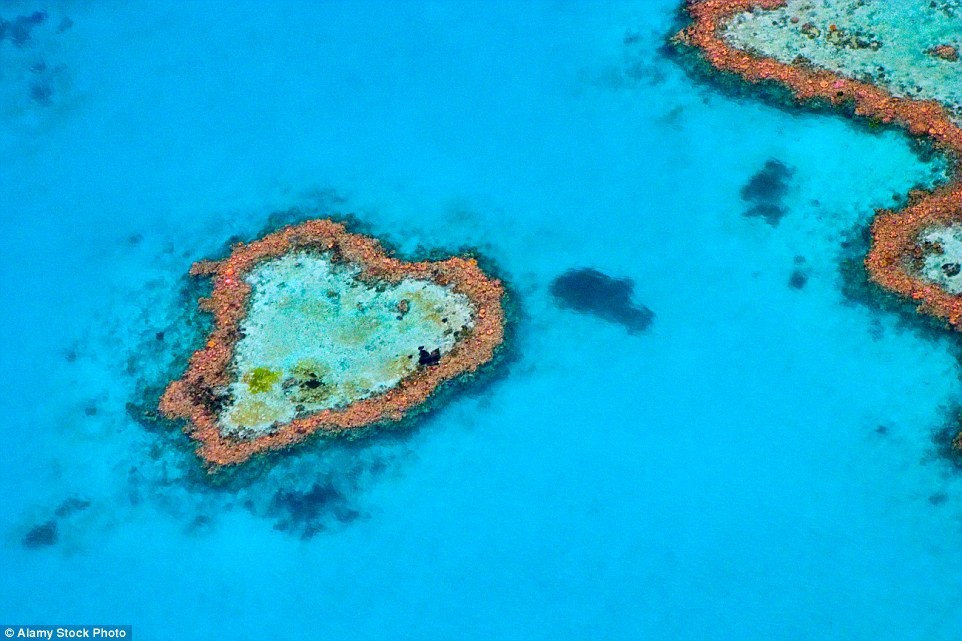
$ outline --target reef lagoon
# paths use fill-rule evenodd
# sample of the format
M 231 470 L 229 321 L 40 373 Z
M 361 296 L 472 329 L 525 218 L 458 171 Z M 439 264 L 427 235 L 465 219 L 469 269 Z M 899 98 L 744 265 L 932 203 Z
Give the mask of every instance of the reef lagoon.
M 956 124 L 913 138 L 895 122 L 851 117 L 859 83 L 877 84 L 905 99 L 956 100 L 959 64 L 948 52 L 958 3 L 864 2 L 858 12 L 833 11 L 843 2 L 791 2 L 801 19 L 739 18 L 739 45 L 777 59 L 785 49 L 749 43 L 770 28 L 804 41 L 808 66 L 836 74 L 877 53 L 884 65 L 916 61 L 927 70 L 915 91 L 905 70 L 843 79 L 841 102 L 799 105 L 786 92 L 714 69 L 695 48 L 671 40 L 689 21 L 679 0 L 604 3 L 194 3 L 6 3 L 0 9 L 0 191 L 4 196 L 2 337 L 4 453 L 0 461 L 0 624 L 129 624 L 136 639 L 734 639 L 956 640 L 962 634 L 962 462 L 951 446 L 962 406 L 959 338 L 951 314 L 917 314 L 916 306 L 938 292 L 954 294 L 962 237 L 948 215 L 891 241 L 889 269 L 922 298 L 911 300 L 874 282 L 864 263 L 879 222 L 924 203 L 956 174 L 952 154 L 938 144 Z M 184 423 L 160 412 L 161 398 L 218 326 L 199 300 L 215 296 L 218 278 L 190 278 L 190 267 L 309 221 L 335 221 L 406 265 L 464 259 L 504 286 L 504 343 L 472 374 L 448 378 L 395 421 L 337 435 L 317 435 L 211 473 Z M 477 318 L 459 295 L 431 278 L 356 292 L 357 272 L 320 250 L 262 263 L 246 276 L 255 298 L 277 282 L 316 294 L 301 299 L 312 315 L 342 297 L 358 313 L 330 321 L 326 342 L 306 340 L 297 323 L 306 308 L 248 307 L 233 399 L 259 400 L 281 417 L 361 403 L 414 371 L 433 371 Z M 416 317 L 415 342 L 371 329 L 408 321 L 412 287 L 459 325 L 447 335 L 429 313 Z M 350 349 L 324 362 L 345 345 L 371 345 L 362 363 Z M 245 429 L 275 430 L 254 411 Z

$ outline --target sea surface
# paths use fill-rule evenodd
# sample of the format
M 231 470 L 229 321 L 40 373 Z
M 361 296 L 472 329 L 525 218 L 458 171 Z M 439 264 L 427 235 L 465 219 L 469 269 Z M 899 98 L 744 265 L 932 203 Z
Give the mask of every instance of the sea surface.
M 663 48 L 677 24 L 679 0 L 616 2 L 108 2 L 4 2 L 3 19 L 47 12 L 0 42 L 0 341 L 0 623 L 129 623 L 137 640 L 252 639 L 548 639 L 944 641 L 962 639 L 962 474 L 946 456 L 937 434 L 956 424 L 961 395 L 957 340 L 875 300 L 858 282 L 862 235 L 876 208 L 893 206 L 910 187 L 938 180 L 945 166 L 895 131 L 871 131 L 838 116 L 782 109 L 724 91 Z M 512 289 L 511 355 L 486 376 L 453 392 L 413 425 L 357 440 L 314 441 L 222 488 L 205 481 L 185 436 L 143 412 L 203 338 L 188 266 L 286 221 L 347 213 L 406 256 L 475 247 Z M 560 306 L 549 291 L 555 277 L 578 267 L 633 281 L 635 302 L 656 314 L 644 333 Z M 774 159 L 784 188 L 743 190 Z M 782 217 L 746 215 L 761 203 Z

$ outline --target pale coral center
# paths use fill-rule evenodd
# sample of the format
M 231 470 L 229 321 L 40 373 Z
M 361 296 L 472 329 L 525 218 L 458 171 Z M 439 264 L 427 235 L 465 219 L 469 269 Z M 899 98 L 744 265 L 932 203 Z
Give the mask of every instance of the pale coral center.
M 220 416 L 220 430 L 226 435 L 253 438 L 266 434 L 300 416 L 347 405 L 391 389 L 420 368 L 433 366 L 474 324 L 474 309 L 468 297 L 428 280 L 406 279 L 393 284 L 364 282 L 358 278 L 359 266 L 332 261 L 328 254 L 303 250 L 266 261 L 252 269 L 245 279 L 252 287 L 248 313 L 240 326 L 242 336 L 236 345 L 233 366 L 237 379 L 228 387 L 230 401 Z

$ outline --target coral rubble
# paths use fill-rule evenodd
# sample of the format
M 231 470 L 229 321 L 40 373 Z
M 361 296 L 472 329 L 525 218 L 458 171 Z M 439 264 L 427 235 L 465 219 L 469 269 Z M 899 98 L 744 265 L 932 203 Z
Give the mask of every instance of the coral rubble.
M 952 45 L 937 45 L 928 50 L 929 54 L 950 62 L 955 62 L 959 60 L 959 53 L 957 48 Z
M 375 239 L 347 232 L 342 224 L 329 220 L 314 220 L 279 230 L 253 242 L 233 246 L 230 256 L 221 261 L 200 261 L 191 268 L 192 275 L 213 278 L 213 293 L 199 304 L 214 315 L 214 327 L 204 347 L 193 354 L 183 377 L 169 384 L 159 403 L 164 415 L 188 420 L 186 431 L 200 443 L 197 452 L 211 467 L 240 463 L 258 452 L 285 448 L 316 432 L 336 433 L 399 420 L 424 403 L 440 384 L 476 369 L 491 359 L 504 337 L 503 284 L 485 274 L 472 257 L 454 257 L 439 261 L 404 262 L 389 255 Z

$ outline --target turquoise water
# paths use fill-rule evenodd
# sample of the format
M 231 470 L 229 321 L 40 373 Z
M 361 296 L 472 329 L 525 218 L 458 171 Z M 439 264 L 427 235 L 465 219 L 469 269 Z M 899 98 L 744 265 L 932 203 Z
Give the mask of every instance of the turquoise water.
M 126 623 L 138 639 L 738 639 L 950 640 L 962 636 L 962 482 L 932 442 L 962 397 L 955 343 L 875 305 L 851 303 L 842 293 L 843 240 L 865 228 L 874 209 L 940 172 L 896 133 L 871 134 L 837 118 L 788 112 L 727 96 L 689 77 L 659 50 L 675 19 L 676 0 L 624 3 L 272 3 L 200 3 L 4 4 L 3 18 L 48 10 L 27 43 L 0 42 L 0 190 L 5 214 L 0 409 L 5 429 L 0 466 L 0 623 Z M 319 215 L 348 211 L 403 252 L 475 245 L 503 272 L 521 307 L 512 340 L 517 354 L 495 378 L 446 403 L 412 428 L 359 442 L 313 443 L 249 482 L 220 491 L 197 482 L 185 437 L 135 421 L 127 411 L 177 367 L 198 336 L 187 327 L 186 270 L 195 259 L 219 255 L 230 236 L 251 237 L 266 226 L 270 212 L 292 208 Z M 657 315 L 645 334 L 558 307 L 548 291 L 554 277 L 581 266 L 633 280 L 635 298 Z M 793 169 L 777 227 L 746 213 L 740 190 L 772 158 Z M 24 546 L 32 527 L 55 520 L 54 544 Z M 809 277 L 801 289 L 788 286 L 796 268 Z M 71 497 L 90 504 L 60 511 Z

